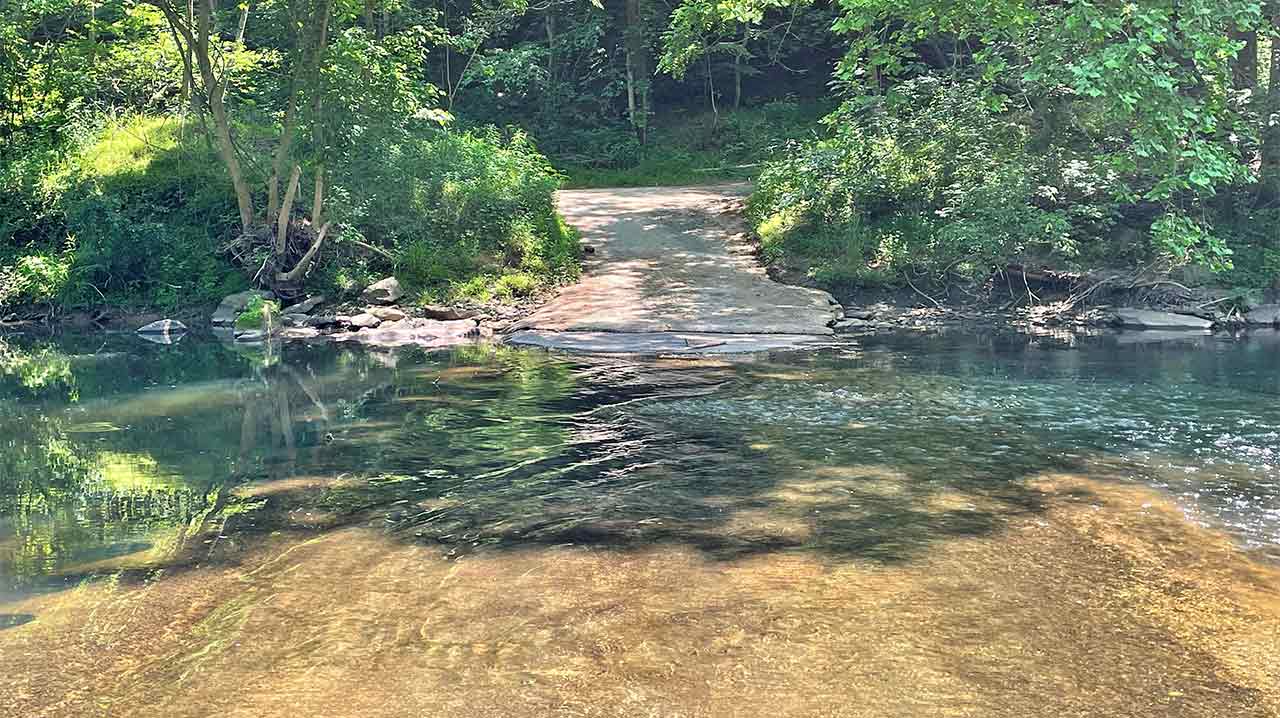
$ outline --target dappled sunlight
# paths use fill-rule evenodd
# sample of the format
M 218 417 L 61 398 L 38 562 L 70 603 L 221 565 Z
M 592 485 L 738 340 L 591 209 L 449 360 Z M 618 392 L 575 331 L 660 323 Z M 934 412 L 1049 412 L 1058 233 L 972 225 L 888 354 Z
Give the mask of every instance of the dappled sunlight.
M 1273 404 L 1248 388 L 1171 379 L 1204 371 L 1182 354 L 1162 355 L 1167 386 L 1127 381 L 1159 370 L 1148 356 L 1085 353 L 1051 372 L 1017 352 L 980 345 L 915 353 L 907 344 L 754 361 L 573 356 L 505 349 L 440 352 L 298 348 L 266 367 L 258 362 L 81 398 L 74 413 L 23 428 L 0 458 L 43 470 L 46 484 L 18 485 L 0 525 L 0 674 L 19 677 L 0 703 L 4 714 L 400 716 L 404 715 L 971 716 L 1096 715 L 1270 716 L 1280 709 L 1280 570 L 1262 559 L 1275 547 Z M 95 388 L 101 367 L 86 363 L 75 384 Z M 21 395 L 0 405 L 25 413 L 35 398 Z M 1181 424 L 1186 405 L 1199 407 L 1194 429 Z M 1113 399 L 1087 389 L 1108 381 Z
M 821 335 L 832 333 L 828 326 L 836 317 L 829 295 L 824 292 L 773 283 L 751 254 L 741 249 L 741 219 L 722 210 L 722 203 L 739 200 L 744 188 L 736 185 L 723 187 L 560 192 L 560 209 L 595 250 L 581 282 L 562 291 L 557 299 L 517 324 L 515 329 L 592 332 L 676 332 Z
M 1263 716 L 1278 707 L 1274 652 L 1280 649 L 1276 570 L 1249 563 L 1214 535 L 1183 523 L 1175 510 L 1150 491 L 1101 484 L 1077 476 L 1049 475 L 1032 481 L 1050 496 L 1044 516 L 1017 521 L 998 534 L 947 544 L 912 564 L 829 563 L 810 551 L 757 555 L 726 564 L 673 544 L 626 551 L 567 546 L 531 547 L 446 560 L 441 548 L 407 543 L 375 527 L 353 527 L 318 535 L 288 534 L 218 549 L 208 565 L 139 581 L 105 581 L 0 607 L 9 615 L 36 615 L 37 620 L 0 632 L 0 669 L 18 679 L 16 696 L 73 711 L 92 703 L 117 715 L 267 715 L 286 712 L 342 716 L 572 713 L 634 716 L 637 704 L 680 715 L 949 715 L 956 710 L 987 716 L 1055 714 Z M 803 536 L 802 528 L 746 512 L 722 530 Z M 90 676 L 75 670 L 87 660 L 96 668 Z M 1168 532 L 1178 533 L 1177 551 L 1170 551 Z M 884 678 L 910 674 L 910 685 Z

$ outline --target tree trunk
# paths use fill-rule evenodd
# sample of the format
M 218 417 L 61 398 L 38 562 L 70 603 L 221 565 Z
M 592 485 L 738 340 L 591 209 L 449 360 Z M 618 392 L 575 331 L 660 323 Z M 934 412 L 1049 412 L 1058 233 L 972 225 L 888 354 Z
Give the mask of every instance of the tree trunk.
M 704 57 L 707 76 L 708 98 L 713 120 L 712 129 L 713 133 L 718 127 L 719 112 L 716 100 L 716 94 L 714 82 L 713 71 L 709 52 Z
M 281 175 L 289 158 L 296 127 L 297 97 L 296 82 L 292 82 L 290 88 L 283 121 L 282 133 L 272 163 L 272 173 L 268 181 L 268 204 L 266 220 L 270 223 L 275 221 L 278 217 L 280 202 L 279 186 Z
M 323 202 L 325 182 L 325 164 L 322 162 L 317 165 L 316 172 L 313 199 L 313 203 L 310 222 L 313 228 L 320 226 L 323 210 Z
M 741 108 L 742 88 L 742 68 L 741 70 L 742 57 L 740 53 L 735 53 L 734 62 L 734 100 L 733 107 L 735 111 Z
M 1280 198 L 1280 41 L 1273 39 L 1269 70 L 1269 77 L 1266 95 L 1262 102 L 1262 126 L 1261 131 L 1262 141 L 1260 179 L 1264 195 L 1263 199 L 1269 202 L 1273 202 Z M 1273 30 L 1280 35 L 1280 1 L 1270 4 L 1271 20 Z
M 210 52 L 210 39 L 212 20 L 213 0 L 197 0 L 194 34 L 185 28 L 179 29 L 187 34 L 186 40 L 195 58 L 214 127 L 215 144 L 230 176 L 237 199 L 238 208 L 243 230 L 247 232 L 252 228 L 255 218 L 252 202 L 252 195 L 245 179 L 232 137 L 230 123 L 224 104 L 225 87 L 215 73 Z M 172 9 L 166 6 L 164 10 L 171 22 L 175 21 Z
M 1233 29 L 1231 33 L 1233 40 L 1244 43 L 1244 47 L 1240 50 L 1232 62 L 1233 82 L 1233 87 L 1240 91 L 1246 90 L 1255 91 L 1258 83 L 1258 35 L 1256 30 L 1242 31 Z
M 289 221 L 295 196 L 299 185 L 301 170 L 300 166 L 295 165 L 287 185 L 277 221 L 277 225 L 275 245 L 275 252 L 277 256 L 283 256 L 287 250 L 287 240 Z
M 242 7 L 239 19 L 236 37 L 236 44 L 243 45 L 246 32 L 248 15 L 249 15 L 250 6 L 247 1 Z
M 640 0 L 624 0 L 624 37 L 628 109 L 630 121 L 642 146 L 646 144 L 649 107 L 649 61 L 644 35 L 643 14 Z

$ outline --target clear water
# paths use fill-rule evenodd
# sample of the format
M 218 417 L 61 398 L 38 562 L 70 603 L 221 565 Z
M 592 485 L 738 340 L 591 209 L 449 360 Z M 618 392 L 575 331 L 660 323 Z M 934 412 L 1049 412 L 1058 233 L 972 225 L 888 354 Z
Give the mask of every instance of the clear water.
M 1268 652 L 1280 646 L 1274 565 L 1280 553 L 1280 342 L 1274 337 L 1141 342 L 1110 336 L 1067 343 L 1019 335 L 954 335 L 880 337 L 826 352 L 724 360 L 591 358 L 493 347 L 385 351 L 325 346 L 252 351 L 196 341 L 157 347 L 129 337 L 4 338 L 0 346 L 0 675 L 23 677 L 0 689 L 0 715 L 251 715 L 1061 715 L 1273 715 L 1280 686 Z M 1095 675 L 1093 660 L 1116 660 L 1140 674 Z

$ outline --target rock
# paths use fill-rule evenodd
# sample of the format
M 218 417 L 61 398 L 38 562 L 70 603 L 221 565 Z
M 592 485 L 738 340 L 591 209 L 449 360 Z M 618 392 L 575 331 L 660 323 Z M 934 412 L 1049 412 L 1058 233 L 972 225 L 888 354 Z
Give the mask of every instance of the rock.
M 361 313 L 350 317 L 338 317 L 338 321 L 349 325 L 355 328 L 376 328 L 383 322 L 377 317 L 368 313 Z
M 333 339 L 340 341 L 355 341 L 368 345 L 387 347 L 392 347 L 413 345 L 427 347 L 442 347 L 470 341 L 479 333 L 476 322 L 471 320 L 462 320 L 445 322 L 425 319 L 408 318 L 395 322 L 386 322 L 377 327 L 362 328 L 358 331 L 334 335 Z
M 1249 311 L 1245 316 L 1246 322 L 1251 325 L 1275 325 L 1280 324 L 1280 304 L 1265 304 L 1257 307 Z
M 286 340 L 297 340 L 314 338 L 320 335 L 319 330 L 311 327 L 303 327 L 292 327 L 281 330 L 278 334 L 279 338 Z
M 287 327 L 306 327 L 310 325 L 311 317 L 305 314 L 289 313 L 281 315 L 281 323 Z
M 136 330 L 141 334 L 177 334 L 186 332 L 187 328 L 184 324 L 175 320 L 164 319 L 152 322 Z
M 364 290 L 362 297 L 364 301 L 377 304 L 388 305 L 398 301 L 405 293 L 397 279 L 393 277 L 388 277 L 371 285 Z
M 855 318 L 849 318 L 835 323 L 834 328 L 837 331 L 849 331 L 869 328 L 872 326 L 870 322 L 866 320 Z
M 339 317 L 332 315 L 317 315 L 307 317 L 306 322 L 306 326 L 317 328 L 323 328 L 335 326 L 340 324 Z
M 1198 317 L 1175 313 L 1136 309 L 1119 309 L 1114 313 L 1119 324 L 1124 327 L 1142 329 L 1161 329 L 1208 330 L 1212 328 L 1213 322 Z
M 439 338 L 444 337 L 456 337 L 467 336 L 475 332 L 477 328 L 477 322 L 469 319 L 463 320 L 443 321 L 424 319 L 409 320 L 414 331 L 419 335 Z
M 854 308 L 845 311 L 844 316 L 848 319 L 867 321 L 874 319 L 876 315 L 875 310 L 865 309 L 860 309 Z
M 406 314 L 398 308 L 392 307 L 369 307 L 365 309 L 365 313 L 373 316 L 384 322 L 397 322 L 406 318 Z
M 214 326 L 227 325 L 232 325 L 254 296 L 258 296 L 266 300 L 274 300 L 274 293 L 251 290 L 230 295 L 224 298 L 212 316 L 210 321 Z
M 475 310 L 439 305 L 427 305 L 422 310 L 423 315 L 427 318 L 437 320 L 451 321 L 456 320 L 471 319 L 478 316 L 479 312 Z
M 267 337 L 267 332 L 260 330 L 236 331 L 235 338 L 235 342 L 248 343 L 257 343 L 265 341 Z
M 327 300 L 323 295 L 316 295 L 283 309 L 282 314 L 286 315 L 293 314 L 308 315 Z

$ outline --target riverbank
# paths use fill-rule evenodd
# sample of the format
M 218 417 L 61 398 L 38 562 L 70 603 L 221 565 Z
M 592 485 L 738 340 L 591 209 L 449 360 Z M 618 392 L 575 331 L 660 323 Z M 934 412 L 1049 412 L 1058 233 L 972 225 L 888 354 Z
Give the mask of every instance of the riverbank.
M 1159 333 L 1246 332 L 1280 327 L 1280 294 L 1271 291 L 1250 299 L 1226 289 L 1189 287 L 1174 281 L 1139 281 L 1124 272 L 1073 274 L 1010 265 L 980 286 L 847 288 L 833 297 L 804 273 L 765 263 L 744 221 L 743 204 L 749 184 L 561 191 L 556 199 L 560 210 L 580 240 L 586 275 L 578 282 L 560 288 L 534 287 L 527 297 L 448 305 L 426 305 L 410 300 L 393 276 L 373 283 L 357 297 L 334 303 L 320 294 L 299 295 L 266 321 L 235 326 L 253 296 L 274 300 L 267 292 L 243 292 L 226 297 L 219 306 L 168 314 L 94 311 L 59 316 L 59 323 L 73 329 L 137 330 L 160 320 L 177 320 L 141 332 L 156 341 L 177 341 L 186 327 L 202 332 L 207 325 L 222 339 L 244 343 L 268 341 L 351 341 L 386 346 L 413 344 L 433 348 L 461 342 L 500 340 L 542 347 L 605 353 L 717 353 L 817 347 L 834 334 L 862 336 L 898 331 L 1005 330 L 1035 333 L 1092 334 L 1114 330 Z M 0 325 L 0 331 L 38 323 Z

